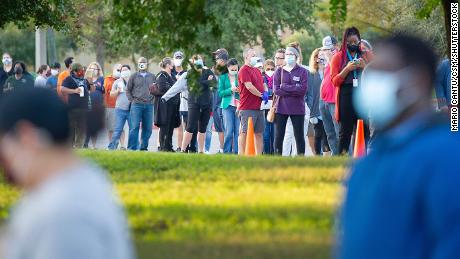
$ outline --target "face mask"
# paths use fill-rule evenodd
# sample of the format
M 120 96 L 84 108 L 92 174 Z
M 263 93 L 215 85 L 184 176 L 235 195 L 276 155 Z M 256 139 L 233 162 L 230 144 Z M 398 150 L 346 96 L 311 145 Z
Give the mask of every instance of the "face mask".
M 51 72 L 52 77 L 53 76 L 57 76 L 59 72 L 58 70 L 52 69 Z
M 23 68 L 21 67 L 15 67 L 14 71 L 16 75 L 17 74 L 22 74 L 23 72 Z
M 78 71 L 74 74 L 78 77 L 81 78 L 85 77 L 84 76 L 85 72 L 82 70 Z
M 287 55 L 286 57 L 286 61 L 289 66 L 294 66 L 296 62 L 296 57 L 293 55 Z
M 236 70 L 229 70 L 229 74 L 233 76 L 236 76 L 238 73 L 238 71 Z
M 183 59 L 174 59 L 174 66 L 176 67 L 180 67 L 182 65 Z
M 138 63 L 138 66 L 139 70 L 146 70 L 147 68 L 147 63 L 141 62 L 143 63 Z
M 123 70 L 125 71 L 121 71 L 121 77 L 125 78 L 129 78 L 131 74 L 130 70 Z
M 251 57 L 250 60 L 250 65 L 253 67 L 255 67 L 258 62 L 259 58 L 257 57 Z
M 267 76 L 272 77 L 274 73 L 274 71 L 270 70 L 269 71 L 265 71 L 266 75 L 269 75 Z
M 204 64 L 202 59 L 197 59 L 199 60 L 195 60 L 194 65 L 195 63 L 195 66 L 199 67 L 197 68 L 201 68 L 205 65 Z
M 359 45 L 353 45 L 355 44 L 351 45 L 353 44 L 347 44 L 347 48 L 349 52 L 357 52 L 359 49 Z
M 8 65 L 12 64 L 12 62 L 11 58 L 5 57 L 7 58 L 3 58 L 2 61 L 2 62 L 4 65 Z
M 397 94 L 402 85 L 401 78 L 405 77 L 400 75 L 401 72 L 389 72 L 374 70 L 368 70 L 363 74 L 360 87 L 358 87 L 356 93 L 353 98 L 353 103 L 358 115 L 364 118 L 370 117 L 378 130 L 384 128 L 394 121 L 401 112 L 414 103 L 418 98 L 418 93 L 411 93 L 405 94 L 406 98 L 398 98 Z
M 120 78 L 121 74 L 121 72 L 115 69 L 114 71 L 113 69 L 113 77 L 116 78 Z

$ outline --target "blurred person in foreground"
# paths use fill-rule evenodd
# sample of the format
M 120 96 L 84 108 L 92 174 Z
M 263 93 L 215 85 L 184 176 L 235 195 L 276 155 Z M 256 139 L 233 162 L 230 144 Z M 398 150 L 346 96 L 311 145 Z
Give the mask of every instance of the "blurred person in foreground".
M 6 226 L 4 238 L 0 238 L 0 259 L 37 259 L 41 258 L 52 259 L 99 259 L 103 258 L 120 259 L 130 259 L 134 257 L 126 219 L 122 208 L 113 194 L 113 189 L 104 171 L 93 163 L 80 159 L 72 150 L 70 142 L 69 119 L 66 106 L 54 93 L 45 89 L 32 88 L 17 90 L 1 100 L 0 105 L 3 112 L 0 116 L 0 153 L 2 172 L 5 176 L 6 180 L 23 190 L 23 196 L 13 209 Z M 92 133 L 96 134 L 102 124 L 94 120 L 96 127 Z M 99 116 L 100 121 L 104 118 Z
M 397 35 L 384 39 L 375 50 L 375 58 L 363 74 L 361 86 L 356 93 L 354 103 L 358 113 L 363 116 L 369 113 L 378 131 L 371 154 L 353 164 L 347 184 L 346 194 L 339 221 L 337 258 L 460 258 L 458 246 L 460 242 L 460 204 L 459 200 L 460 170 L 453 162 L 460 156 L 460 138 L 452 133 L 447 120 L 440 115 L 436 115 L 432 109 L 431 100 L 436 68 L 436 57 L 432 49 L 424 42 L 411 36 Z

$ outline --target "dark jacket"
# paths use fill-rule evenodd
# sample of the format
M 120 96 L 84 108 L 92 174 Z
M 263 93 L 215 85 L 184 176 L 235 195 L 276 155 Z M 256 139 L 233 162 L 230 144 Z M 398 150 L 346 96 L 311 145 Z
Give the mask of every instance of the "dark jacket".
M 154 111 L 155 109 L 154 118 L 154 123 L 157 127 L 161 127 L 167 124 L 168 120 L 173 120 L 177 128 L 180 124 L 179 106 L 180 104 L 180 94 L 177 94 L 166 102 L 161 102 L 161 96 L 169 90 L 174 84 L 176 80 L 166 72 L 162 71 L 157 75 L 156 82 L 162 94 L 159 96 L 155 96 L 154 101 Z
M 199 79 L 199 83 L 201 87 L 199 93 L 195 94 L 191 92 L 189 93 L 188 104 L 193 106 L 207 107 L 212 108 L 212 100 L 211 82 L 212 80 L 208 80 L 209 75 L 214 75 L 213 80 L 215 80 L 216 80 L 213 72 L 209 69 L 203 69 Z
M 6 94 L 10 93 L 15 90 L 25 87 L 34 87 L 34 79 L 32 75 L 26 72 L 25 72 L 20 79 L 16 79 L 16 75 L 12 74 L 14 75 L 9 76 L 5 83 L 3 87 L 3 93 Z

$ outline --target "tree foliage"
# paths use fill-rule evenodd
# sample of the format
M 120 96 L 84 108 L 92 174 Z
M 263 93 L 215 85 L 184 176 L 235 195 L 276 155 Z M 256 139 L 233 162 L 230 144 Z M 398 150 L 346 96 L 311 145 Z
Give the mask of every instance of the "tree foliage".
M 67 30 L 75 17 L 77 15 L 74 10 L 73 0 L 2 0 L 0 6 L 0 28 L 2 28 L 10 22 L 15 24 L 22 28 L 32 25 L 41 27 L 50 26 L 58 30 Z
M 202 53 L 208 56 L 212 50 L 223 47 L 227 48 L 232 56 L 240 55 L 242 46 L 249 45 L 262 45 L 266 51 L 271 51 L 280 45 L 279 33 L 285 29 L 298 30 L 302 29 L 313 30 L 313 13 L 315 5 L 313 0 L 295 0 L 289 1 L 267 0 L 231 0 L 227 1 L 211 0 L 184 0 L 168 1 L 146 0 L 113 0 L 112 19 L 114 34 L 119 36 L 114 45 L 123 46 L 123 43 L 130 43 L 134 46 L 138 46 L 142 50 L 149 50 L 150 55 L 163 55 L 178 49 L 184 49 L 188 54 L 195 53 Z

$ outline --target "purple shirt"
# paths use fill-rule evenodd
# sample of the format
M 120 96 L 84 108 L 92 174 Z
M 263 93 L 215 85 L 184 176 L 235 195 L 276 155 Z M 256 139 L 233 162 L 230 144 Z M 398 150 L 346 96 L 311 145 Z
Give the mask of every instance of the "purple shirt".
M 280 114 L 289 115 L 305 115 L 305 95 L 307 91 L 308 70 L 298 65 L 297 65 L 289 72 L 284 69 L 278 68 L 275 73 L 273 86 L 275 95 L 279 96 L 279 99 L 276 113 Z M 280 81 L 282 76 L 282 82 Z

